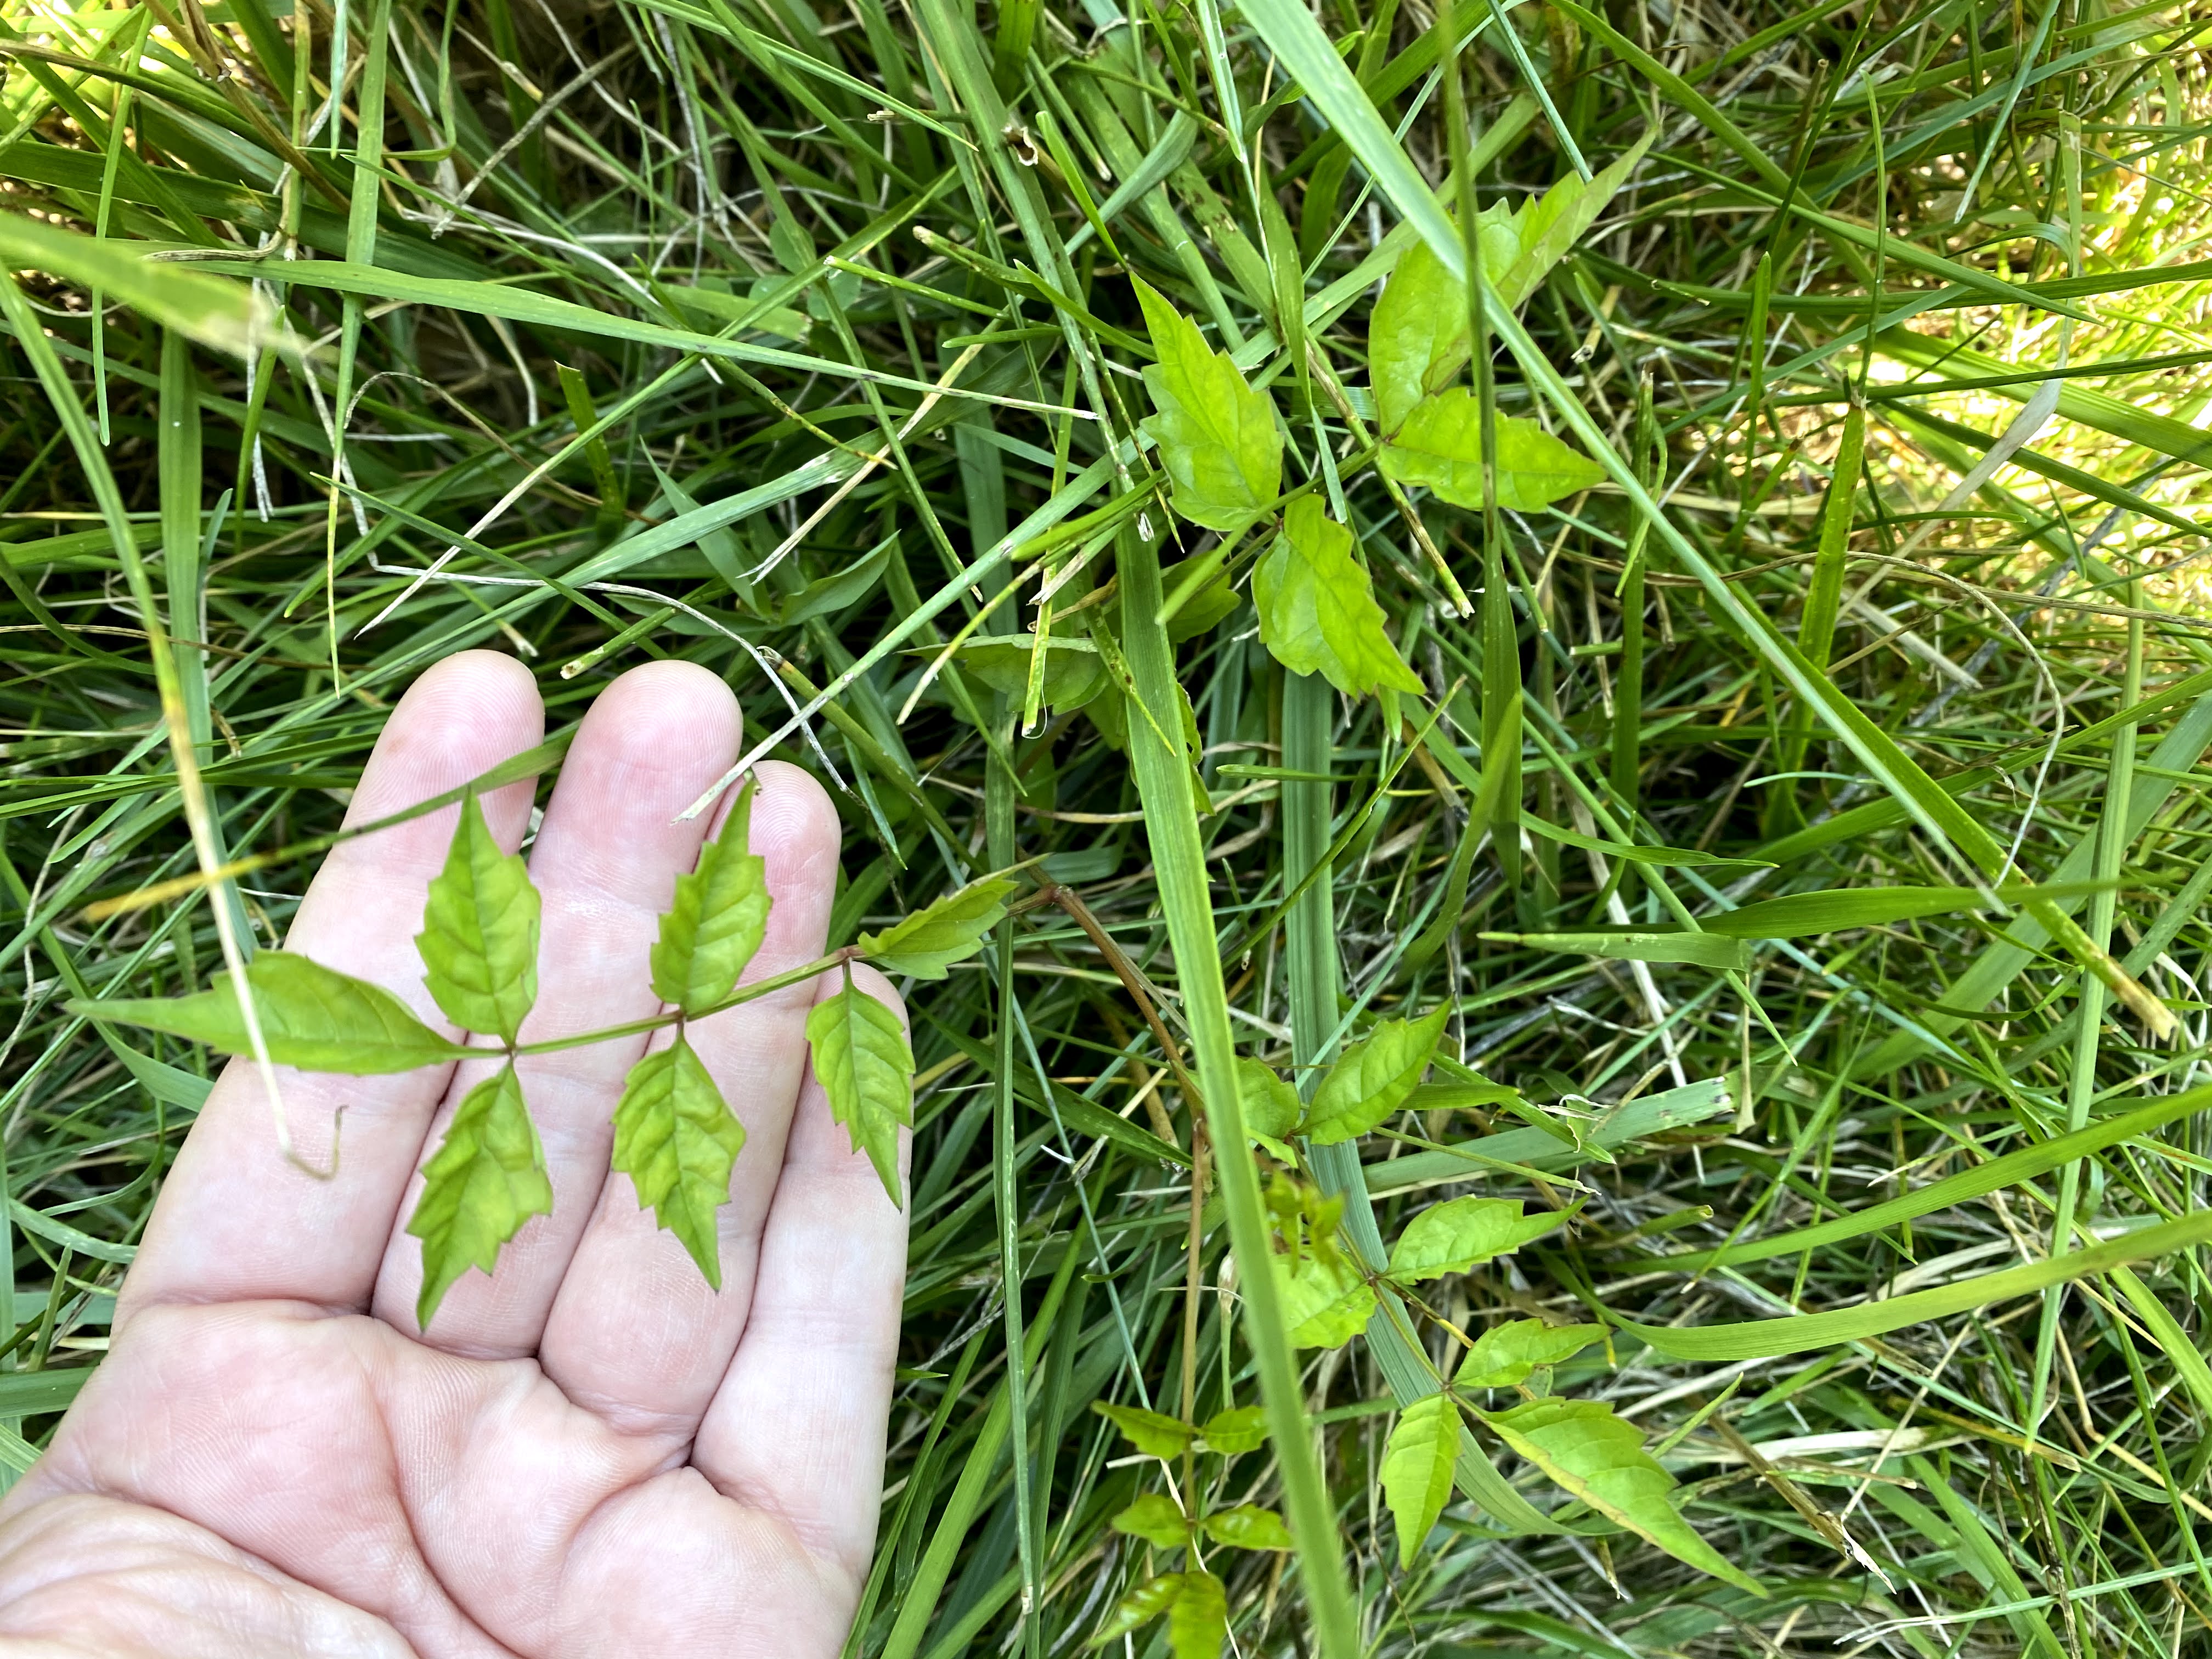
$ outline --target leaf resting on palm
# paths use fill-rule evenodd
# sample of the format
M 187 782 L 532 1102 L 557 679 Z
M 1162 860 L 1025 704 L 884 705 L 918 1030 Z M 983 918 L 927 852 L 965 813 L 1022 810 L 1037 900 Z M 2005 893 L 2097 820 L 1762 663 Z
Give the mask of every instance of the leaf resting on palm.
M 447 1289 L 471 1266 L 492 1273 L 501 1249 L 532 1216 L 551 1212 L 552 1193 L 537 1130 L 526 1108 L 519 1079 L 511 1063 L 465 1095 L 437 1151 L 423 1166 L 424 1189 L 405 1231 L 422 1241 L 422 1279 L 417 1309 L 418 1325 L 426 1329 Z
M 675 1233 L 712 1287 L 720 1289 L 717 1209 L 729 1200 L 731 1170 L 746 1140 L 745 1131 L 727 1105 L 706 1067 L 685 1038 L 679 1036 L 671 1048 L 647 1054 L 630 1071 L 615 1114 L 611 1169 L 632 1176 L 641 1205 L 653 1208 L 660 1226 Z
M 890 1008 L 858 989 L 848 969 L 838 991 L 814 1006 L 806 1024 L 816 1077 L 825 1091 L 835 1121 L 846 1126 L 854 1150 L 867 1154 L 895 1205 L 902 1203 L 897 1159 L 898 1129 L 911 1123 L 913 1059 L 902 1024 Z
M 1384 612 L 1374 599 L 1370 576 L 1352 556 L 1352 532 L 1329 520 L 1320 501 L 1310 495 L 1290 503 L 1282 531 L 1254 569 L 1253 587 L 1262 641 L 1278 660 L 1294 673 L 1320 672 L 1339 690 L 1352 697 L 1366 695 L 1382 687 L 1417 693 L 1423 686 L 1384 632 Z
M 461 1028 L 513 1042 L 537 994 L 537 961 L 541 902 L 520 854 L 502 853 L 489 830 L 474 793 L 465 797 L 445 867 L 429 885 L 422 932 L 415 940 L 426 968 L 426 987 L 441 1009 Z
M 275 1062 L 306 1070 L 363 1075 L 398 1073 L 456 1059 L 469 1052 L 423 1025 L 392 993 L 290 952 L 263 950 L 248 966 L 247 979 L 267 1048 Z M 251 1048 L 233 981 L 224 974 L 205 992 L 176 998 L 72 1001 L 68 1011 L 81 1017 L 144 1027 L 202 1042 L 226 1054 L 246 1054 Z
M 763 859 L 748 852 L 750 815 L 757 786 L 750 780 L 741 790 L 718 836 L 702 848 L 694 872 L 677 878 L 672 907 L 660 920 L 659 938 L 649 956 L 655 995 L 689 1015 L 697 1014 L 727 998 L 763 939 L 771 906 Z

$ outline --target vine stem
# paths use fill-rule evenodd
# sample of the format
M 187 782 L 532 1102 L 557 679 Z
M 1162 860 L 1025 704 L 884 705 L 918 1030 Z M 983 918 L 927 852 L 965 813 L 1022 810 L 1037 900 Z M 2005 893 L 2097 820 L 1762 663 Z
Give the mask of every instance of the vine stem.
M 508 1052 L 514 1057 L 553 1053 L 681 1024 L 688 1019 L 701 1019 L 812 978 L 830 969 L 845 965 L 862 955 L 855 947 L 846 946 L 800 966 L 738 988 L 732 995 L 708 1007 L 689 1013 L 673 1012 L 580 1033 L 515 1045 Z

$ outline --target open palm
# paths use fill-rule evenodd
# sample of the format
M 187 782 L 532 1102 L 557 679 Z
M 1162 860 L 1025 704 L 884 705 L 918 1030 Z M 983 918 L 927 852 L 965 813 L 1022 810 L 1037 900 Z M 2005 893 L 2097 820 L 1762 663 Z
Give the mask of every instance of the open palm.
M 243 1061 L 224 1073 L 181 1152 L 119 1300 L 112 1351 L 43 1457 L 0 1507 L 0 1655 L 203 1656 L 818 1656 L 836 1653 L 852 1616 L 875 1529 L 905 1253 L 905 1224 L 866 1159 L 852 1153 L 808 1070 L 803 1026 L 817 988 L 803 982 L 691 1025 L 690 1038 L 749 1132 L 720 1220 L 724 1289 L 717 1294 L 608 1164 L 613 1104 L 647 1038 L 547 1054 L 521 1062 L 556 1199 L 505 1250 L 495 1279 L 471 1272 L 452 1287 L 427 1334 L 415 1328 L 420 1245 L 404 1232 L 426 1152 L 479 1066 L 366 1079 L 284 1073 L 284 1099 L 306 1158 L 326 1158 L 334 1112 L 344 1108 L 341 1170 L 316 1182 L 280 1158 L 260 1083 Z M 600 696 L 574 740 L 529 857 L 544 902 L 541 991 L 526 1041 L 655 1014 L 646 963 L 658 915 L 714 824 L 676 815 L 737 757 L 740 716 L 728 690 L 703 670 L 667 662 L 632 672 Z M 505 657 L 469 653 L 426 672 L 394 712 L 350 805 L 365 822 L 453 787 L 541 739 L 544 714 L 530 673 Z M 454 821 L 451 809 L 339 847 L 301 905 L 287 947 L 399 992 L 433 1027 L 452 1032 L 423 990 L 413 939 Z M 821 954 L 835 884 L 836 817 L 820 787 L 793 768 L 763 765 L 750 832 L 775 898 L 765 943 L 744 977 L 763 979 Z M 506 846 L 524 837 L 532 794 L 526 783 L 486 799 L 487 819 Z

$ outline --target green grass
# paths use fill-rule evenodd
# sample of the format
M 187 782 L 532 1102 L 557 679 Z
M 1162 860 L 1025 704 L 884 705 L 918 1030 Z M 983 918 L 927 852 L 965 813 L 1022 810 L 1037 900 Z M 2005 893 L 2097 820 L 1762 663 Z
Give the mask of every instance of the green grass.
M 628 665 L 681 655 L 726 674 L 774 752 L 837 778 L 847 837 L 833 946 L 985 871 L 1035 860 L 1081 902 L 1023 910 L 983 955 L 908 992 L 921 1073 L 904 1358 L 879 1549 L 854 1654 L 1073 1653 L 1137 1581 L 1180 1563 L 1107 1525 L 1163 1478 L 1089 1408 L 1103 1400 L 1191 1418 L 1264 1403 L 1275 1449 L 1200 1465 L 1212 1503 L 1281 1508 L 1303 1555 L 1213 1553 L 1242 1654 L 2166 1654 L 2212 1651 L 2212 1393 L 2201 1246 L 2132 1251 L 2193 1237 L 2212 1150 L 2180 1094 L 2204 1080 L 2212 523 L 2205 18 L 2170 4 L 1541 5 L 1290 5 L 674 0 L 341 8 L 201 7 L 0 8 L 7 205 L 248 279 L 299 343 L 252 362 L 185 341 L 210 289 L 94 290 L 111 267 L 25 276 L 0 347 L 0 1112 L 15 1272 L 0 1319 L 0 1468 L 23 1463 L 103 1343 L 108 1297 L 205 1082 L 204 1054 L 67 1017 L 70 996 L 173 994 L 285 927 L 313 857 L 272 861 L 228 890 L 93 918 L 88 903 L 327 833 L 393 698 L 426 664 L 471 646 L 511 651 L 537 672 L 556 726 Z M 1366 314 L 1390 254 L 1457 246 L 1444 208 L 1513 204 L 1652 137 L 1629 186 L 1478 356 L 1485 410 L 1543 420 L 1613 472 L 1553 513 L 1469 513 L 1388 483 L 1370 461 Z M 1426 1313 L 1335 1350 L 1291 1350 L 1261 1255 L 1268 1171 L 1238 1157 L 1237 1057 L 1264 1059 L 1300 1083 L 1371 1026 L 1450 1002 L 1445 1057 L 1525 1096 L 1527 1122 L 1445 1067 L 1376 1133 L 1304 1157 L 1370 1264 L 1424 1205 L 1468 1192 L 1581 1208 L 1537 1244 L 1422 1289 Z M 1152 412 L 1137 276 L 1199 323 L 1284 417 L 1286 490 L 1319 478 L 1425 690 L 1351 700 L 1274 662 L 1248 598 L 1260 541 L 1176 523 L 1135 423 Z M 1558 1393 L 1613 1404 L 1683 1482 L 1685 1518 L 1771 1594 L 1759 1601 L 1635 1539 L 1559 1530 L 1558 1490 L 1485 1431 L 1429 1547 L 1403 1570 L 1378 1474 L 1395 1401 L 1429 1391 L 1464 1333 L 1524 1316 L 1639 1324 L 1557 1368 Z M 1751 942 L 1749 971 L 1560 952 L 1546 936 L 1654 930 L 1796 892 L 2003 883 L 2056 887 L 2014 915 L 1963 909 Z M 1137 712 L 1104 723 L 1028 683 L 1042 584 L 1056 639 L 1117 615 Z M 1819 1313 L 1820 1348 L 1694 1330 Z M 161 725 L 165 693 L 204 783 L 193 826 Z M 1942 1287 L 1940 1317 L 1897 1326 L 1884 1302 Z M 1188 693 L 1203 757 L 1176 757 L 1174 681 Z M 1236 608 L 1188 602 L 1218 557 Z M 157 685 L 145 609 L 179 641 Z M 2135 985 L 2179 1018 L 2154 1037 Z

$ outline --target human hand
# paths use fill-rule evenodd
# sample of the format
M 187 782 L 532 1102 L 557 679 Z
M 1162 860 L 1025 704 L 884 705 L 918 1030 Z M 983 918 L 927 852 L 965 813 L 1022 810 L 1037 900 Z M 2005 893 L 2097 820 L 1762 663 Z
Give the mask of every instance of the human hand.
M 219 1659 L 293 1656 L 830 1656 L 842 1644 L 867 1569 L 876 1522 L 906 1253 L 906 1218 L 833 1121 L 807 1064 L 805 1019 L 834 972 L 690 1024 L 690 1036 L 749 1133 L 720 1223 L 724 1285 L 719 1295 L 609 1163 L 612 1109 L 646 1036 L 526 1058 L 520 1064 L 554 1188 L 554 1206 L 508 1243 L 494 1279 L 471 1271 L 451 1287 L 426 1334 L 415 1326 L 421 1245 L 404 1231 L 424 1159 L 480 1063 L 368 1079 L 285 1072 L 284 1097 L 303 1157 L 326 1163 L 333 1112 L 345 1108 L 343 1167 L 319 1182 L 283 1161 L 250 1061 L 224 1073 L 179 1153 L 118 1301 L 111 1351 L 41 1458 L 0 1506 L 0 1656 Z M 738 755 L 740 714 L 726 687 L 702 668 L 662 662 L 626 674 L 599 697 L 571 747 L 528 859 L 544 902 L 539 994 L 526 1039 L 653 1016 L 645 962 L 673 885 L 720 821 L 675 819 Z M 510 658 L 471 652 L 425 672 L 396 708 L 349 805 L 349 822 L 366 822 L 455 787 L 541 740 L 544 716 L 531 674 Z M 337 847 L 302 901 L 286 947 L 397 992 L 432 1028 L 454 1035 L 424 990 L 413 940 L 456 818 L 451 808 Z M 775 902 L 749 983 L 821 956 L 834 892 L 839 836 L 832 804 L 805 773 L 763 763 L 750 829 Z M 523 837 L 532 793 L 524 783 L 483 798 L 487 820 L 507 848 Z M 861 988 L 897 1007 L 881 975 L 855 966 Z

